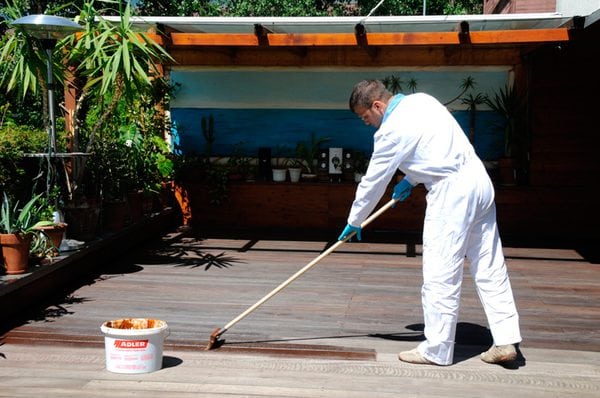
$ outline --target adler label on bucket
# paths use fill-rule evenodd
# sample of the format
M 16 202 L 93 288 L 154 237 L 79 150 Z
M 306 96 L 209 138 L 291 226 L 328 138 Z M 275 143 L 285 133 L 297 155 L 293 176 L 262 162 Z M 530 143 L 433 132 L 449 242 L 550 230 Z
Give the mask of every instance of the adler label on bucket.
M 115 340 L 114 344 L 117 349 L 134 349 L 132 350 L 141 349 L 146 349 L 148 345 L 148 340 Z
M 100 327 L 105 336 L 106 364 L 107 371 L 118 373 L 147 373 L 162 369 L 162 351 L 164 340 L 169 335 L 167 323 L 160 320 L 140 318 L 130 318 L 107 321 Z

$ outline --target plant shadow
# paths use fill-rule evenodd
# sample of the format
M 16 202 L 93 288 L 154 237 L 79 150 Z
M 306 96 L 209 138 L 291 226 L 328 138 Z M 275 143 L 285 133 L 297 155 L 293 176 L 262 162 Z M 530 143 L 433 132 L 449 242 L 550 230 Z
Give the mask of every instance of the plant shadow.
M 203 267 L 206 272 L 213 267 L 223 269 L 229 268 L 237 264 L 244 263 L 243 261 L 224 252 L 217 254 L 209 253 L 201 247 L 202 239 L 187 239 L 183 242 L 161 241 L 159 244 L 141 251 L 134 259 L 137 264 L 158 265 L 170 265 L 180 267 L 198 268 Z

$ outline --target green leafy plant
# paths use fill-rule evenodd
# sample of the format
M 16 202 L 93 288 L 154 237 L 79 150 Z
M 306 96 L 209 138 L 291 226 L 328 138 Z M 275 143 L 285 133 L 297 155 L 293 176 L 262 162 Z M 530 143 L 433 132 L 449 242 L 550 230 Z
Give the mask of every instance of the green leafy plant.
M 174 163 L 170 156 L 168 145 L 163 138 L 151 132 L 142 133 L 141 129 L 133 123 L 128 125 L 120 127 L 118 141 L 124 147 L 127 160 L 130 166 L 131 181 L 130 186 L 132 190 L 140 190 L 146 193 L 159 193 L 162 183 L 168 180 L 173 176 L 174 168 Z
M 273 155 L 271 161 L 272 167 L 275 169 L 286 169 L 293 161 L 295 165 L 296 164 L 300 164 L 300 160 L 291 160 L 291 156 L 292 152 L 291 148 L 283 144 L 279 144 L 274 148 Z
M 520 157 L 524 148 L 524 143 L 526 130 L 525 125 L 525 104 L 513 85 L 507 85 L 501 88 L 491 97 L 486 97 L 485 102 L 492 110 L 496 112 L 504 118 L 504 147 L 505 157 Z
M 251 175 L 253 167 L 252 166 L 252 158 L 246 155 L 247 152 L 245 148 L 246 142 L 240 142 L 232 146 L 233 150 L 229 157 L 227 161 L 227 165 L 229 168 L 229 172 L 231 176 L 235 176 L 244 179 Z
M 207 166 L 206 175 L 206 179 L 209 199 L 209 203 L 214 206 L 218 206 L 229 200 L 229 168 L 226 164 L 210 163 Z
M 144 96 L 156 90 L 163 78 L 157 66 L 167 60 L 173 61 L 169 54 L 148 34 L 136 30 L 133 25 L 131 7 L 129 3 L 89 0 L 84 3 L 79 19 L 85 29 L 77 39 L 72 35 L 58 43 L 59 49 L 67 49 L 68 57 L 67 62 L 75 68 L 73 80 L 77 94 L 72 130 L 73 134 L 72 145 L 73 151 L 91 152 L 99 135 L 103 134 L 111 119 L 119 117 L 119 110 L 123 103 L 130 108 Z M 87 158 L 83 158 L 73 171 L 74 190 L 81 184 L 85 176 L 85 169 Z M 114 23 L 103 18 L 100 14 L 114 14 L 115 10 L 120 17 L 119 21 Z M 96 8 L 95 3 L 102 3 L 109 6 L 117 5 L 117 10 Z M 91 110 L 97 110 L 92 120 L 86 116 Z
M 329 140 L 329 137 L 319 137 L 313 132 L 312 132 L 308 141 L 301 141 L 297 143 L 296 150 L 296 156 L 300 161 L 303 167 L 308 174 L 314 174 L 315 170 L 314 167 L 314 163 L 317 157 L 319 149 L 321 144 Z
M 45 79 L 46 63 L 43 52 L 38 50 L 43 47 L 40 40 L 29 36 L 21 26 L 14 27 L 9 23 L 24 16 L 20 1 L 14 0 L 9 0 L 2 9 L 3 19 L 0 23 L 2 24 L 2 31 L 7 30 L 7 34 L 3 34 L 1 41 L 0 61 L 0 83 L 7 93 L 16 90 L 20 98 L 24 98 L 28 92 L 36 94 L 40 88 L 45 89 Z
M 4 193 L 2 205 L 0 209 L 0 233 L 9 234 L 22 234 L 22 235 L 34 233 L 36 227 L 49 226 L 54 222 L 41 219 L 42 209 L 39 203 L 42 194 L 35 195 L 20 209 L 18 201 L 13 204 L 6 193 Z

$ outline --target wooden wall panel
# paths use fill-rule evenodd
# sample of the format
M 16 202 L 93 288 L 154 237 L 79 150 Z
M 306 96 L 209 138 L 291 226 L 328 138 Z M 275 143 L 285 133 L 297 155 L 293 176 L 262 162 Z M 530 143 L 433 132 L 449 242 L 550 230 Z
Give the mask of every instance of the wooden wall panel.
M 531 184 L 538 186 L 560 186 L 590 187 L 599 181 L 600 165 L 598 158 L 598 148 L 600 148 L 600 127 L 598 127 L 597 106 L 598 102 L 597 95 L 600 89 L 600 79 L 597 72 L 600 68 L 600 56 L 593 49 L 597 42 L 599 36 L 598 28 L 586 32 L 586 36 L 567 46 L 548 46 L 531 55 L 530 87 L 532 134 Z
M 205 184 L 188 181 L 187 186 L 190 192 L 194 226 L 203 230 L 236 231 L 273 231 L 285 238 L 286 232 L 307 231 L 314 236 L 330 236 L 333 240 L 344 226 L 357 185 L 349 183 L 300 183 L 236 182 L 231 184 L 229 201 L 218 206 L 209 204 Z M 498 220 L 501 236 L 511 244 L 527 241 L 557 240 L 564 243 L 584 239 L 598 238 L 597 222 L 600 218 L 600 209 L 585 188 L 578 187 L 564 188 L 521 186 L 510 187 L 496 186 L 496 199 Z M 366 232 L 366 236 L 378 234 L 400 239 L 420 239 L 425 212 L 425 190 L 419 185 L 406 201 L 389 210 L 372 223 Z M 388 190 L 377 207 L 381 206 L 391 199 L 391 190 Z
M 355 183 L 306 183 L 234 182 L 230 183 L 229 201 L 217 206 L 209 204 L 206 184 L 189 181 L 186 185 L 190 193 L 194 225 L 202 228 L 208 226 L 221 229 L 308 229 L 312 228 L 323 231 L 335 231 L 344 227 L 356 188 Z M 377 230 L 398 230 L 406 232 L 421 231 L 424 214 L 424 190 L 418 186 L 407 201 L 393 209 L 372 224 L 371 228 Z M 387 191 L 379 205 L 382 205 L 391 199 L 391 191 Z
M 457 45 L 456 46 L 406 47 L 393 47 L 387 46 L 363 48 L 355 47 L 281 48 L 246 47 L 182 47 L 169 49 L 176 62 L 176 66 L 288 66 L 292 67 L 305 66 L 388 66 L 458 66 L 475 65 L 486 66 L 513 65 L 521 62 L 521 47 L 500 47 Z

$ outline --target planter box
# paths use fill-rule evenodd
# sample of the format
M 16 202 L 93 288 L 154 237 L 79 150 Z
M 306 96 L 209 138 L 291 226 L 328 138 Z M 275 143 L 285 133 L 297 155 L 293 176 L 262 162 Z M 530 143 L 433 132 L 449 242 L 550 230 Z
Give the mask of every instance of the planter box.
M 334 231 L 341 230 L 345 224 L 357 185 L 353 183 L 315 183 L 303 182 L 297 183 L 242 182 L 229 184 L 229 201 L 218 206 L 210 205 L 206 186 L 201 183 L 188 183 L 186 187 L 190 193 L 192 213 L 192 225 L 204 229 L 216 228 L 221 229 L 312 229 L 320 231 Z M 424 197 L 426 191 L 418 186 L 409 199 L 376 220 L 369 228 L 375 230 L 421 231 L 425 205 Z M 382 198 L 381 206 L 391 198 L 391 189 Z

